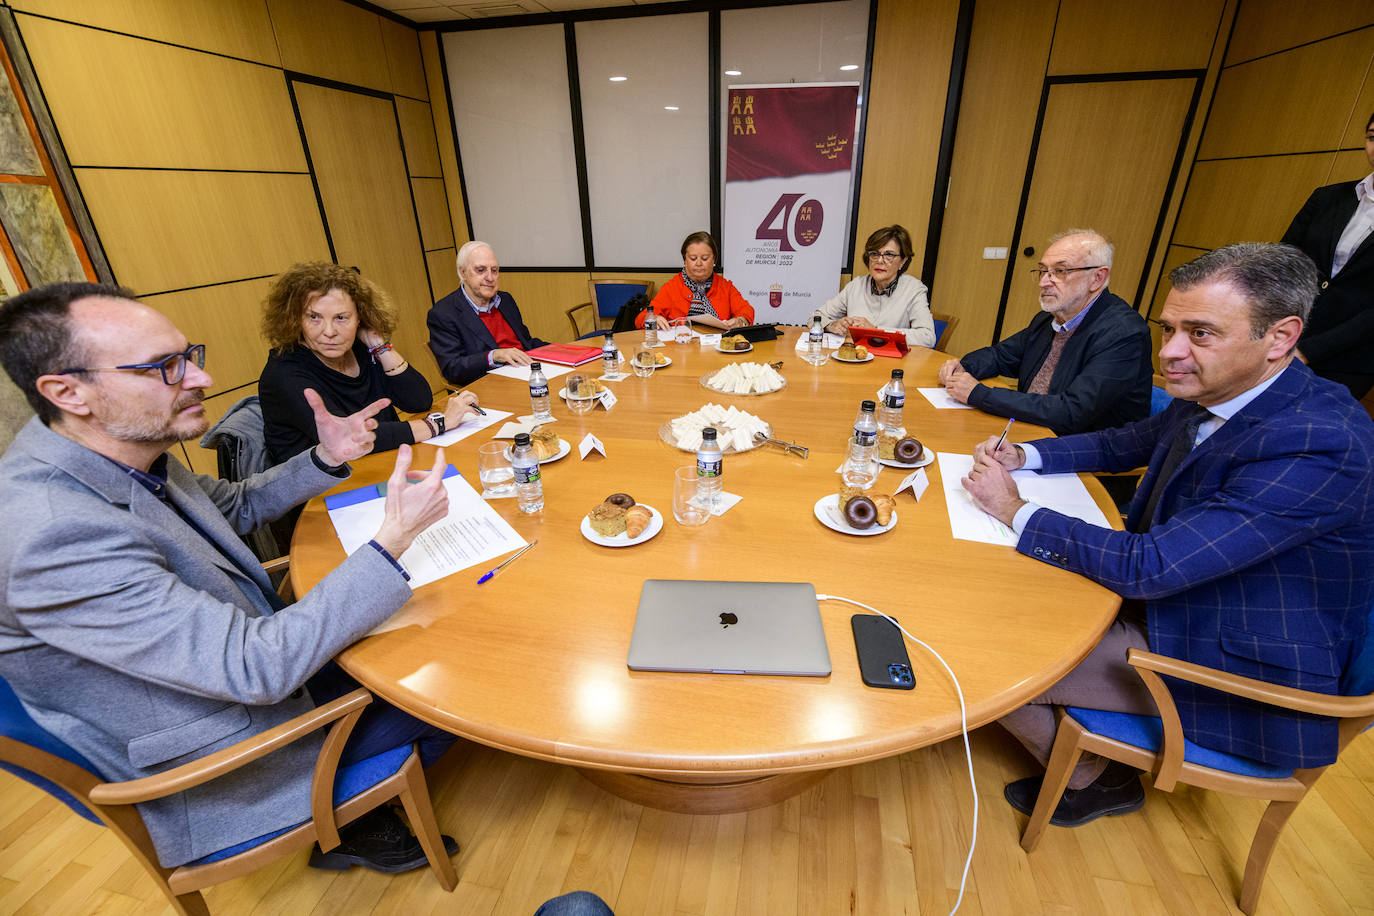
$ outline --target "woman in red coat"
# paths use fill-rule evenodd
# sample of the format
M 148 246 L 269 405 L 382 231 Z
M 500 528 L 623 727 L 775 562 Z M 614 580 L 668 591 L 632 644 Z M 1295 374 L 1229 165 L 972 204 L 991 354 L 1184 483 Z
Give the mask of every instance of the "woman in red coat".
M 670 320 L 687 317 L 695 322 L 727 330 L 750 325 L 754 319 L 754 310 L 731 282 L 714 272 L 720 255 L 717 243 L 708 232 L 700 231 L 688 235 L 682 244 L 683 270 L 663 285 L 652 301 L 656 322 L 662 331 L 670 330 Z M 642 312 L 636 318 L 636 326 L 643 327 L 646 313 Z

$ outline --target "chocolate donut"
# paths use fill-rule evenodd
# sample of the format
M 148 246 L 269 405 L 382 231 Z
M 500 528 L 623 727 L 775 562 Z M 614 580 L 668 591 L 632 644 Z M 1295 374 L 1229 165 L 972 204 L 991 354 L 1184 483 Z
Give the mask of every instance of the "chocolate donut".
M 615 493 L 605 498 L 604 502 L 627 509 L 635 505 L 635 499 L 628 494 L 624 493 Z
M 852 527 L 859 529 L 867 529 L 876 523 L 877 511 L 875 503 L 869 498 L 865 496 L 860 496 L 852 499 L 845 505 L 844 514 L 847 521 Z
M 905 437 L 897 441 L 894 445 L 894 460 L 904 464 L 913 464 L 921 459 L 923 452 L 923 447 L 919 441 L 911 437 Z

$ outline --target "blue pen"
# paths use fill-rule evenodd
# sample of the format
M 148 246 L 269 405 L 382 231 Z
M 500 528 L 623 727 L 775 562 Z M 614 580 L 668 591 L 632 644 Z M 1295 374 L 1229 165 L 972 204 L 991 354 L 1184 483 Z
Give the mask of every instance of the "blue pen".
M 480 577 L 477 581 L 478 585 L 482 584 L 493 578 L 497 573 L 532 547 L 537 543 L 537 539 L 535 539 L 497 566 Z
M 1015 418 L 1010 418 L 1002 434 L 992 452 L 994 458 L 1004 443 L 1012 425 L 1015 421 Z

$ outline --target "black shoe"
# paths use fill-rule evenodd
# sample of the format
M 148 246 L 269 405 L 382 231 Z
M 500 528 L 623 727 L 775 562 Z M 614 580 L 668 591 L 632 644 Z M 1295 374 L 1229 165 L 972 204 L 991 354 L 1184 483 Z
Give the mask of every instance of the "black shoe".
M 340 829 L 341 844 L 330 852 L 323 852 L 317 843 L 312 851 L 309 863 L 310 867 L 327 870 L 346 870 L 352 866 L 357 865 L 384 873 L 398 873 L 426 866 L 428 861 L 418 840 L 405 825 L 391 807 L 385 805 L 366 814 Z M 459 845 L 451 836 L 443 835 L 445 851 L 451 856 L 458 851 Z
M 1077 827 L 1103 816 L 1117 816 L 1134 812 L 1143 807 L 1145 798 L 1137 770 L 1113 765 L 1093 783 L 1081 789 L 1066 789 L 1050 818 L 1050 824 L 1063 827 Z M 1018 811 L 1030 816 L 1040 791 L 1043 777 L 1028 777 L 1008 784 L 1004 790 L 1004 797 Z

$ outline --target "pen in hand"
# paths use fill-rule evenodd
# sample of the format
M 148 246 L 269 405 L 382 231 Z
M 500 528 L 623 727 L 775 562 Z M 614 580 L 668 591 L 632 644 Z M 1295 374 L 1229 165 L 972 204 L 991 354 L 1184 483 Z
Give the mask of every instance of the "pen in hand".
M 519 557 L 528 550 L 537 544 L 537 539 L 533 539 L 531 542 L 494 568 L 488 571 L 477 580 L 478 585 L 485 583 L 492 578 L 505 567 Z
M 992 452 L 994 458 L 1004 443 L 1011 428 L 1015 421 L 1015 418 L 1010 418 L 1003 432 L 997 442 Z

